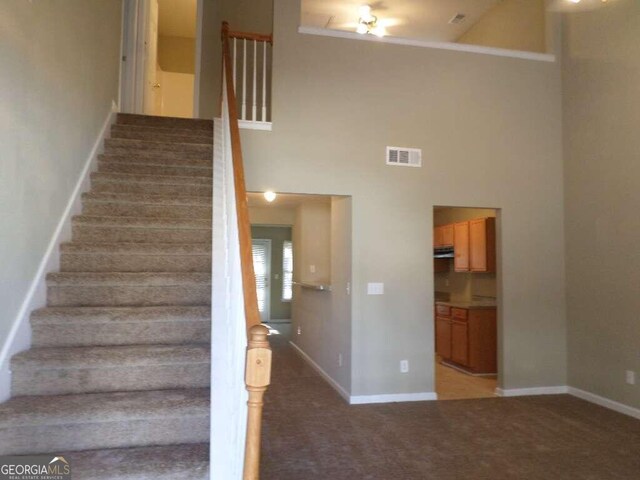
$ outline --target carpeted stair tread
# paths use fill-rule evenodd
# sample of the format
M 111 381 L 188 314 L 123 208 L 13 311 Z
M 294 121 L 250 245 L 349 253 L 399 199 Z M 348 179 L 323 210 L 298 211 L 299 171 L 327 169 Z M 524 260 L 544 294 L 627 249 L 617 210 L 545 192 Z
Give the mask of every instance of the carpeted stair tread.
M 177 162 L 172 165 L 152 165 L 138 164 L 127 162 L 102 162 L 98 161 L 98 172 L 103 173 L 118 173 L 142 175 L 182 176 L 205 177 L 212 178 L 212 168 L 201 166 L 182 166 Z
M 170 243 L 166 244 L 160 243 L 87 243 L 72 242 L 61 244 L 60 250 L 62 254 L 82 254 L 89 255 L 98 253 L 103 254 L 140 255 L 156 256 L 159 255 L 178 255 L 183 256 L 194 255 L 201 256 L 206 255 L 211 256 L 211 244 L 205 243 Z
M 213 144 L 213 137 L 210 133 L 201 135 L 194 131 L 187 131 L 183 129 L 168 129 L 164 128 L 159 131 L 153 131 L 157 129 L 149 128 L 142 130 L 138 127 L 124 126 L 116 124 L 111 127 L 111 138 L 137 139 L 150 141 L 163 142 L 191 143 L 202 144 Z
M 12 368 L 38 369 L 50 369 L 65 368 L 70 369 L 103 368 L 118 366 L 132 366 L 179 364 L 191 364 L 195 363 L 210 364 L 210 345 L 130 345 L 128 346 L 72 347 L 50 348 L 34 348 L 17 354 L 12 357 L 11 364 Z
M 178 161 L 173 158 L 169 158 L 150 155 L 128 155 L 102 154 L 97 157 L 100 162 L 111 163 L 120 163 L 141 165 L 172 166 L 208 168 L 212 168 L 212 159 L 207 157 L 199 158 L 185 158 Z
M 212 177 L 208 176 L 201 176 L 203 177 L 193 176 L 163 175 L 153 175 L 107 172 L 93 172 L 91 175 L 92 182 L 96 180 L 114 182 L 139 183 L 181 185 L 187 185 L 212 186 Z
M 110 216 L 78 215 L 73 217 L 72 221 L 74 225 L 86 225 L 108 227 L 121 227 L 159 229 L 184 229 L 211 230 L 211 219 L 189 218 L 168 218 L 164 217 L 160 218 L 138 217 L 116 216 Z
M 111 126 L 112 132 L 117 131 L 144 133 L 161 133 L 169 135 L 177 135 L 198 136 L 213 140 L 213 130 L 206 130 L 190 128 L 182 128 L 179 126 L 145 125 L 124 124 L 116 123 Z
M 147 273 L 145 272 L 137 273 L 105 272 L 58 272 L 47 274 L 47 284 L 50 286 L 80 286 L 84 287 L 95 286 L 161 286 L 206 285 L 211 283 L 211 274 L 207 273 L 157 272 Z
M 62 453 L 72 466 L 73 477 L 84 480 L 209 480 L 209 444 L 205 443 L 187 444 L 119 449 L 96 450 Z
M 213 199 L 201 196 L 179 195 L 145 194 L 131 194 L 119 193 L 97 192 L 88 192 L 81 195 L 83 200 L 98 203 L 122 203 L 141 204 L 164 205 L 170 206 L 181 205 L 210 206 Z
M 46 307 L 33 312 L 30 319 L 32 330 L 32 347 L 108 346 L 121 345 L 156 345 L 160 344 L 181 345 L 209 343 L 211 334 L 211 309 L 206 306 L 122 307 Z
M 46 307 L 34 311 L 31 316 L 31 323 L 35 325 L 63 325 L 75 322 L 84 323 L 105 323 L 109 324 L 134 322 L 138 323 L 179 322 L 187 322 L 200 321 L 209 322 L 211 318 L 211 309 L 207 306 L 159 306 L 154 307 Z
M 157 151 L 159 156 L 164 154 L 169 155 L 174 154 L 178 157 L 212 155 L 213 151 L 213 145 L 209 143 L 186 143 L 172 142 L 152 141 L 135 139 L 115 138 L 107 138 L 105 141 L 105 153 L 112 153 L 111 150 L 116 151 L 126 151 L 134 154 L 139 151 L 151 153 Z
M 206 417 L 209 412 L 209 388 L 121 392 L 68 395 L 15 397 L 0 405 L 0 429 L 9 427 L 24 426 L 58 425 L 72 423 L 94 423 L 170 417 L 185 417 L 189 416 Z
M 190 119 L 175 117 L 162 117 L 137 114 L 118 113 L 116 124 L 121 125 L 133 125 L 156 126 L 174 128 L 187 128 L 193 130 L 213 131 L 213 120 L 199 119 Z

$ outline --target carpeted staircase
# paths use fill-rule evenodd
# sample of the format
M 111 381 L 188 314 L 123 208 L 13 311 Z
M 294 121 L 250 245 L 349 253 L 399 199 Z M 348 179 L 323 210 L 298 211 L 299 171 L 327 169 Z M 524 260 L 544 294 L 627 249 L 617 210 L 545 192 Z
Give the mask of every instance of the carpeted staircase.
M 0 455 L 37 453 L 62 454 L 70 461 L 74 480 L 208 479 L 210 351 L 211 229 L 213 123 L 209 121 L 120 114 L 99 160 L 98 171 L 92 174 L 92 190 L 83 195 L 83 214 L 73 218 L 73 240 L 61 246 L 61 271 L 47 275 L 48 306 L 31 314 L 32 348 L 12 357 L 12 398 L 0 406 Z

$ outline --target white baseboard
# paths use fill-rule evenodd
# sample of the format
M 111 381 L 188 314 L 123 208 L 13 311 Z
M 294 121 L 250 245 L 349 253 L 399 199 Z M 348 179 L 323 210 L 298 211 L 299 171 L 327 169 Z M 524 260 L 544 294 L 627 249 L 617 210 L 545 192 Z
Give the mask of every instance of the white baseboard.
M 59 270 L 59 244 L 71 238 L 71 217 L 81 212 L 81 194 L 90 189 L 90 173 L 97 168 L 97 156 L 103 151 L 104 143 L 110 132 L 110 127 L 116 118 L 116 109 L 114 103 L 104 122 L 99 134 L 87 158 L 64 211 L 54 231 L 36 272 L 0 352 L 0 402 L 7 400 L 10 396 L 11 374 L 9 367 L 11 357 L 18 352 L 28 349 L 31 344 L 31 331 L 29 323 L 30 312 L 46 305 L 46 273 Z
M 551 395 L 566 394 L 570 392 L 567 386 L 549 386 L 547 387 L 538 387 L 515 389 L 508 389 L 496 388 L 495 392 L 497 396 L 504 397 L 531 396 L 542 395 Z
M 426 392 L 398 394 L 362 395 L 352 396 L 339 384 L 322 369 L 314 360 L 292 341 L 288 342 L 300 356 L 309 363 L 309 365 L 339 393 L 348 403 L 353 405 L 362 404 L 384 403 L 407 402 L 433 400 L 437 400 L 437 394 L 434 392 Z
M 341 397 L 345 399 L 348 402 L 350 402 L 350 396 L 348 392 L 327 373 L 307 354 L 298 346 L 292 341 L 288 342 L 300 356 L 322 377 L 339 393 Z
M 568 393 L 574 396 L 584 400 L 618 412 L 635 418 L 640 420 L 640 409 L 632 407 L 610 399 L 573 387 L 568 387 Z
M 350 396 L 350 403 L 355 405 L 360 404 L 387 403 L 409 402 L 424 401 L 433 401 L 438 399 L 436 392 L 418 392 L 416 393 L 394 394 L 364 395 Z

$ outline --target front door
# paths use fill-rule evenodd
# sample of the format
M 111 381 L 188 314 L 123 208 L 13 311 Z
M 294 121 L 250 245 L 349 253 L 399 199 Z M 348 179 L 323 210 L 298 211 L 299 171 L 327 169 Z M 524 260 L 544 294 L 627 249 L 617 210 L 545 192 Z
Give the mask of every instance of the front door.
M 261 317 L 262 323 L 270 321 L 270 283 L 271 261 L 271 239 L 252 239 L 253 263 L 256 280 L 256 286 L 258 302 L 258 307 Z

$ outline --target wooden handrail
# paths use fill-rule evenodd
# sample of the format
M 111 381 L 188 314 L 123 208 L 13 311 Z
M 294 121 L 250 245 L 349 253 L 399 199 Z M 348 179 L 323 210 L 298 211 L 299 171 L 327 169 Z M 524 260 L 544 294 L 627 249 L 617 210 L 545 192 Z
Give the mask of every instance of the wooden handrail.
M 223 22 L 222 27 L 223 67 L 224 69 L 231 141 L 231 145 L 240 251 L 244 305 L 248 342 L 246 357 L 245 384 L 249 395 L 248 404 L 247 430 L 243 476 L 244 480 L 257 480 L 259 476 L 262 410 L 264 394 L 270 382 L 271 362 L 271 351 L 267 337 L 268 329 L 262 324 L 258 307 L 252 249 L 251 228 L 250 223 L 241 144 L 236 97 L 232 79 L 233 75 L 229 42 L 232 33 L 227 22 Z
M 270 34 L 264 34 L 244 32 L 232 31 L 229 30 L 227 34 L 229 38 L 233 38 L 243 40 L 253 40 L 261 42 L 267 42 L 273 45 L 273 36 Z

